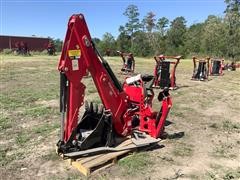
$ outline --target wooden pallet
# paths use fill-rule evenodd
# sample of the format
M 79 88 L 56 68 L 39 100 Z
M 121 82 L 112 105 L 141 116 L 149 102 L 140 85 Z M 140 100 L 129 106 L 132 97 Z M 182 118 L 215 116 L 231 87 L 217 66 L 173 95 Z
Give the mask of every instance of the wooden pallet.
M 85 157 L 80 158 L 76 159 L 68 159 L 68 161 L 70 164 L 71 165 L 79 170 L 83 175 L 88 176 L 91 174 L 92 174 L 111 166 L 116 163 L 120 156 L 121 156 L 130 152 L 134 151 L 134 149 L 129 149 L 131 150 L 126 150 L 117 152 L 113 152 L 96 155 Z M 124 141 L 117 147 L 122 147 L 130 145 L 132 143 L 131 139 L 128 139 Z

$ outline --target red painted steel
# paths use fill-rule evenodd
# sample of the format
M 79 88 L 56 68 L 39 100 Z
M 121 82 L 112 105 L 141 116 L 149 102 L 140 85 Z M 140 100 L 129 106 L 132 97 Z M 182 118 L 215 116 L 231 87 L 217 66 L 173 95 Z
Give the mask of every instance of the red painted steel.
M 209 74 L 210 76 L 217 75 L 223 76 L 221 75 L 225 74 L 223 73 L 224 63 L 224 59 L 210 59 L 209 69 L 210 67 Z M 220 62 L 220 66 L 218 74 L 213 74 L 213 65 L 214 61 L 219 61 Z
M 171 62 L 169 63 L 173 65 L 170 71 L 171 71 L 170 74 L 170 87 L 171 89 L 175 89 L 177 87 L 176 84 L 176 69 L 179 63 L 181 58 L 183 57 L 181 56 L 168 56 L 160 55 L 157 57 L 155 56 L 154 58 L 156 62 L 155 69 L 154 67 L 154 72 L 155 80 L 154 84 L 156 87 L 158 83 L 159 85 L 160 79 L 156 77 L 158 77 L 157 72 L 160 65 L 161 60 L 162 61 L 166 61 L 167 60 Z
M 145 88 L 142 79 L 140 78 L 131 83 L 124 82 L 123 90 L 121 90 L 114 84 L 113 79 L 103 64 L 104 63 L 102 59 L 98 57 L 91 41 L 91 37 L 83 15 L 79 14 L 80 15 L 72 15 L 70 18 L 61 56 L 59 62 L 58 68 L 60 72 L 65 73 L 69 83 L 68 90 L 67 111 L 66 109 L 67 115 L 65 120 L 64 139 L 65 143 L 68 140 L 72 132 L 76 128 L 78 121 L 78 114 L 79 108 L 83 105 L 85 85 L 81 81 L 87 71 L 90 72 L 99 94 L 105 109 L 110 110 L 112 117 L 113 126 L 117 134 L 125 136 L 132 132 L 132 120 L 136 115 L 140 120 L 140 130 L 147 132 L 153 137 L 158 138 L 163 132 L 165 120 L 172 105 L 170 95 L 166 95 L 162 100 L 161 116 L 159 121 L 156 120 L 157 112 L 152 111 L 152 101 L 153 97 L 146 99 Z
M 202 62 L 206 63 L 207 65 L 207 71 L 205 79 L 208 80 L 208 78 L 210 71 L 209 73 L 210 69 L 210 57 L 203 58 L 199 58 L 199 60 L 197 57 L 193 56 L 192 58 L 193 62 L 193 67 L 194 65 L 193 72 L 192 80 L 195 80 L 194 75 L 196 73 L 197 69 L 197 63 Z

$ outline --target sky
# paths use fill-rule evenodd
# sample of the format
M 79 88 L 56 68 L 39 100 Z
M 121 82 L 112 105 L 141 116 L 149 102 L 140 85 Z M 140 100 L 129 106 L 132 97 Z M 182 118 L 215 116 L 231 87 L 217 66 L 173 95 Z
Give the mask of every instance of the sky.
M 64 39 L 69 17 L 73 14 L 83 13 L 89 28 L 92 37 L 102 38 L 103 34 L 107 32 L 111 33 L 115 38 L 120 34 L 118 30 L 120 25 L 125 25 L 127 18 L 123 14 L 128 5 L 133 4 L 138 7 L 141 19 L 149 12 L 151 11 L 155 13 L 157 19 L 161 17 L 167 17 L 170 21 L 179 16 L 184 16 L 187 21 L 187 25 L 189 26 L 194 23 L 202 22 L 210 15 L 223 16 L 223 13 L 226 7 L 224 0 L 130 0 L 61 0 L 63 1 L 55 0 L 0 0 L 0 34 L 3 35 L 30 36 L 34 35 L 42 37 L 48 37 Z

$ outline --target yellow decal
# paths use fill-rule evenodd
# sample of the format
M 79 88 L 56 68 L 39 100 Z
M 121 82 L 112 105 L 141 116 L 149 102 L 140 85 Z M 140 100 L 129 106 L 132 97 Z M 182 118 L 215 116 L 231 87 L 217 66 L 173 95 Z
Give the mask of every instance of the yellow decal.
M 81 54 L 81 52 L 78 48 L 78 50 L 68 50 L 68 56 L 71 57 L 75 57 L 80 58 Z

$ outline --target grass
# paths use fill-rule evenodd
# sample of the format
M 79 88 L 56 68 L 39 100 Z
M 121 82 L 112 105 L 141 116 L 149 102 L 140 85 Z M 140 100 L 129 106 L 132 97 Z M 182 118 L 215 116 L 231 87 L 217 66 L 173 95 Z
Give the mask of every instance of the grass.
M 55 151 L 51 151 L 47 154 L 42 156 L 42 159 L 45 161 L 55 161 L 59 159 L 59 157 Z
M 31 143 L 33 139 L 35 139 L 34 142 L 35 143 L 37 142 L 36 137 L 41 136 L 44 138 L 48 137 L 49 136 L 51 132 L 56 131 L 54 130 L 59 129 L 59 123 L 43 123 L 45 124 L 35 126 L 31 129 L 23 130 L 22 128 L 21 131 L 17 133 L 17 135 L 15 139 L 15 141 L 20 147 L 24 147 Z M 40 140 L 43 141 L 43 139 Z
M 224 176 L 223 177 L 224 180 L 239 179 L 240 179 L 240 167 L 234 170 L 233 169 L 229 170 L 226 171 Z
M 215 173 L 210 171 L 208 171 L 206 172 L 206 176 L 207 178 L 206 179 L 212 180 L 216 180 L 219 178 L 217 178 Z
M 59 123 L 52 123 L 50 124 L 44 124 L 36 126 L 32 129 L 32 131 L 34 134 L 38 134 L 45 137 L 49 135 L 49 133 L 50 133 L 55 130 L 59 128 L 60 127 Z
M 6 158 L 7 150 L 8 149 L 0 149 L 0 161 L 1 167 L 5 165 L 6 165 L 7 161 L 7 156 Z
M 240 123 L 234 123 L 228 120 L 226 121 L 224 121 L 222 125 L 223 129 L 227 131 L 231 131 L 238 130 L 240 129 Z
M 152 153 L 148 152 L 135 153 L 119 161 L 118 166 L 120 170 L 116 172 L 108 170 L 95 179 L 112 179 L 124 176 L 124 179 L 131 179 L 134 175 L 134 178 L 139 179 L 151 176 L 162 178 L 166 169 L 165 175 L 172 169 L 184 169 L 189 170 L 194 163 L 195 153 L 194 149 L 197 148 L 208 157 L 212 159 L 212 163 L 217 163 L 220 157 L 224 157 L 222 160 L 232 161 L 234 159 L 239 159 L 239 155 L 232 153 L 237 151 L 240 143 L 236 138 L 240 129 L 240 125 L 235 121 L 231 121 L 230 117 L 238 112 L 239 108 L 238 104 L 240 100 L 239 91 L 239 71 L 227 73 L 222 77 L 214 79 L 208 82 L 196 82 L 190 81 L 192 70 L 192 60 L 182 60 L 177 69 L 177 84 L 180 88 L 175 91 L 170 91 L 173 102 L 173 107 L 170 112 L 169 119 L 173 123 L 165 128 L 169 134 L 174 134 L 178 132 L 183 132 L 189 138 L 184 138 L 172 141 L 168 139 L 163 143 L 165 147 Z M 65 177 L 71 179 L 80 179 L 79 174 L 74 171 L 69 169 L 62 171 L 60 163 L 54 149 L 57 139 L 59 127 L 59 112 L 58 105 L 49 105 L 48 102 L 59 99 L 59 75 L 56 68 L 58 63 L 58 56 L 40 56 L 36 55 L 28 57 L 5 55 L 0 58 L 1 63 L 0 72 L 0 106 L 1 110 L 0 121 L 0 139 L 3 147 L 0 147 L 0 162 L 5 168 L 11 179 L 21 178 L 24 179 L 28 174 L 19 170 L 19 160 L 26 165 L 29 171 L 34 171 L 39 168 L 44 163 L 51 161 L 56 161 L 56 166 L 48 168 L 57 173 L 50 176 L 46 175 L 38 178 L 47 179 L 51 177 L 58 179 Z M 210 173 L 209 175 L 203 174 L 200 167 L 198 170 L 191 170 L 191 174 L 184 174 L 184 177 L 200 178 L 205 179 L 221 178 L 230 179 L 233 177 L 238 180 L 239 171 L 235 169 L 223 170 L 222 174 L 210 167 L 206 170 Z M 100 98 L 94 85 L 91 77 L 83 78 L 86 88 L 86 93 L 85 100 L 101 103 Z M 152 58 L 145 59 L 136 57 L 136 72 L 143 73 L 152 74 L 155 63 Z M 108 61 L 119 81 L 123 81 L 126 76 L 119 74 L 122 63 L 120 57 L 106 57 Z M 224 102 L 229 108 L 229 112 L 216 112 L 216 115 L 210 115 L 204 111 L 217 105 Z M 201 146 L 201 141 L 211 144 L 214 137 L 225 137 L 226 131 L 232 133 L 227 133 L 229 143 L 222 140 L 222 144 L 214 139 L 214 143 L 218 142 L 213 150 L 209 147 Z M 31 157 L 31 161 L 41 160 L 41 165 L 32 166 L 28 157 Z M 161 103 L 154 99 L 153 106 L 158 111 Z M 163 170 L 156 173 L 152 167 L 153 163 L 155 167 Z M 155 98 L 156 98 L 160 90 L 155 88 Z M 45 148 L 48 143 L 51 143 L 53 147 Z M 184 161 L 187 157 L 189 164 L 185 165 Z M 208 124 L 212 130 L 209 132 Z M 196 142 L 199 146 L 194 147 Z M 160 160 L 158 154 L 162 155 Z M 16 173 L 19 177 L 12 175 Z
M 234 148 L 234 144 L 228 143 L 224 143 L 220 142 L 222 143 L 217 144 L 213 150 L 212 155 L 216 157 L 223 158 L 236 158 L 237 156 L 237 154 L 233 154 L 235 153 L 231 150 Z
M 0 74 L 1 79 L 0 90 L 0 106 L 1 110 L 0 121 L 1 141 L 12 142 L 6 144 L 6 148 L 1 150 L 1 157 L 0 158 L 1 164 L 8 166 L 11 161 L 14 167 L 15 160 L 27 157 L 29 152 L 34 151 L 35 143 L 42 143 L 46 137 L 60 127 L 57 125 L 58 119 L 55 118 L 58 113 L 58 108 L 41 105 L 35 103 L 42 100 L 47 100 L 58 99 L 59 81 L 58 74 L 56 70 L 57 57 L 40 56 L 34 57 L 30 57 L 12 56 L 8 55 L 3 57 L 0 61 L 1 65 Z M 11 149 L 11 155 L 6 155 L 9 151 L 8 147 L 12 146 L 19 147 L 16 149 Z M 36 140 L 38 135 L 43 137 L 40 142 Z
M 53 109 L 49 107 L 43 106 L 35 106 L 37 107 L 28 108 L 30 109 L 25 109 L 24 113 L 23 111 L 23 116 L 29 116 L 34 118 L 39 117 L 44 117 L 48 115 L 53 113 Z
M 21 146 L 24 146 L 27 142 L 31 140 L 31 135 L 29 133 L 25 132 L 22 132 L 18 133 L 18 134 L 15 140 L 16 140 L 16 143 Z
M 176 142 L 175 145 L 175 147 L 172 153 L 174 156 L 183 157 L 188 157 L 193 155 L 193 148 L 194 146 L 190 144 Z
M 5 130 L 11 128 L 12 128 L 11 119 L 10 121 L 9 117 L 3 114 L 1 114 L 0 117 L 0 130 Z
M 88 93 L 90 94 L 97 93 L 97 89 L 93 86 L 90 86 L 88 89 Z
M 177 105 L 173 105 L 172 109 L 171 110 L 171 114 L 175 116 L 176 117 L 184 118 L 185 116 L 185 114 L 183 112 L 182 108 L 181 108 Z
M 145 170 L 154 163 L 150 160 L 150 157 L 148 153 L 144 152 L 139 152 L 141 153 L 133 153 L 133 154 L 126 157 L 122 159 L 118 162 L 118 165 L 123 168 L 124 168 L 124 170 L 127 174 L 132 175 L 136 174 Z
M 0 149 L 0 167 L 6 167 L 7 165 L 15 160 L 24 158 L 24 154 L 21 152 L 15 152 L 10 155 L 8 155 L 8 153 L 9 149 Z
M 10 95 L 11 94 L 3 94 L 1 91 L 0 98 L 0 105 L 1 109 L 9 109 L 14 110 L 19 107 L 20 107 L 24 104 L 19 97 L 15 97 Z
M 240 167 L 236 168 L 228 168 L 224 166 L 218 165 L 214 165 L 212 168 L 212 170 L 206 172 L 205 177 L 203 177 L 203 179 L 207 179 L 216 180 L 220 179 L 225 180 L 239 179 L 240 177 Z
M 171 156 L 163 155 L 158 155 L 160 156 L 156 156 L 158 157 L 162 160 L 167 162 L 172 163 L 174 162 L 173 158 Z
M 213 123 L 208 126 L 212 128 L 214 129 L 221 130 L 228 132 L 240 132 L 240 123 L 236 123 L 228 120 L 224 120 L 223 122 L 219 123 Z

